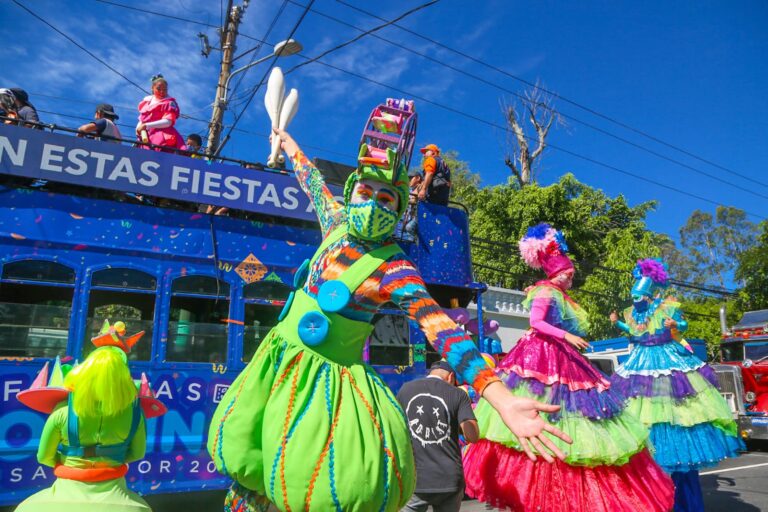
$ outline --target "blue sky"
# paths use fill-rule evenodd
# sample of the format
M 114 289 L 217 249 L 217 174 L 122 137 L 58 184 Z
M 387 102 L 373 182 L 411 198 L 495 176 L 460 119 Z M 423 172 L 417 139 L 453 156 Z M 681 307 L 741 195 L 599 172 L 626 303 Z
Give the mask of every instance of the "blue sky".
M 768 98 L 768 65 L 768 3 L 760 0 L 733 2 L 666 2 L 550 1 L 528 2 L 442 0 L 399 23 L 531 82 L 540 80 L 543 86 L 567 98 L 744 176 L 740 177 L 654 142 L 562 101 L 554 101 L 561 112 L 743 188 L 739 190 L 573 122 L 552 132 L 550 144 L 721 204 L 738 206 L 756 214 L 754 222 L 768 217 Z M 205 32 L 216 43 L 215 29 L 130 10 L 94 1 L 19 0 L 132 80 L 149 89 L 149 77 L 163 72 L 184 114 L 208 120 L 218 74 L 218 54 L 201 57 L 196 33 Z M 92 115 L 96 103 L 113 102 L 123 125 L 135 126 L 136 106 L 143 93 L 10 1 L 1 2 L 0 86 L 26 88 L 44 121 L 76 126 Z M 403 95 L 315 63 L 287 76 L 287 85 L 300 90 L 301 108 L 289 129 L 310 155 L 353 164 L 361 129 L 370 109 L 385 97 Z M 368 37 L 322 59 L 329 63 L 503 126 L 500 104 L 513 96 L 374 38 Z M 661 206 L 649 218 L 649 227 L 673 236 L 695 208 L 714 212 L 715 205 L 628 176 L 551 148 L 545 155 L 539 179 L 544 184 L 556 181 L 563 172 L 573 172 L 578 179 L 613 195 L 624 194 L 632 204 L 656 198 Z M 503 163 L 507 135 L 504 131 L 419 101 L 419 142 L 456 150 L 487 185 L 503 182 L 510 175 Z M 269 150 L 265 137 L 270 122 L 264 110 L 262 89 L 245 112 L 234 134 L 223 154 L 241 159 L 264 161 Z M 390 26 L 377 34 L 515 92 L 523 92 L 523 84 Z M 294 36 L 304 44 L 304 55 L 312 57 L 360 33 L 310 11 Z M 219 1 L 174 0 L 150 3 L 122 0 L 126 4 L 215 25 L 221 21 Z M 252 1 L 246 12 L 240 33 L 261 39 L 283 1 Z M 332 0 L 317 0 L 312 8 L 366 29 L 381 23 Z M 267 68 L 265 63 L 247 72 L 224 122 L 229 124 Z M 401 1 L 383 2 L 363 1 L 354 3 L 389 20 L 422 3 Z M 272 44 L 287 37 L 304 8 L 288 3 L 267 40 Z M 206 123 L 184 119 L 176 125 L 182 133 L 206 133 Z M 283 70 L 304 61 L 296 56 L 280 59 Z M 237 55 L 257 43 L 240 37 Z M 256 55 L 260 58 L 271 50 L 265 46 Z M 235 64 L 248 63 L 248 55 Z

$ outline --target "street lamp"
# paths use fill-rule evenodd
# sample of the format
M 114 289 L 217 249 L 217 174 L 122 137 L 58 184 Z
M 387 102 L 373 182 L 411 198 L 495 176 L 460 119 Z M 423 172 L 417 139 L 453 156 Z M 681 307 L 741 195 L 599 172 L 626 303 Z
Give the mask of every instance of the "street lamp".
M 229 75 L 226 81 L 223 92 L 223 97 L 219 99 L 222 105 L 227 105 L 227 96 L 230 82 L 233 76 L 274 57 L 284 57 L 293 55 L 301 51 L 303 48 L 301 44 L 293 39 L 289 39 L 279 42 L 274 46 L 272 54 L 268 55 L 234 71 Z

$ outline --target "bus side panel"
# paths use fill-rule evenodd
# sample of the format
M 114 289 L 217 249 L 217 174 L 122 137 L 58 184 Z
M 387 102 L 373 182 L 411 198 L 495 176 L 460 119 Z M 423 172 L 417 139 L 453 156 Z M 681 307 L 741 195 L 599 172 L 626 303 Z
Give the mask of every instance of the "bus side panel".
M 155 395 L 168 407 L 167 415 L 147 421 L 147 453 L 145 459 L 131 464 L 126 478 L 131 488 L 141 494 L 226 488 L 231 479 L 218 473 L 206 449 L 208 429 L 214 411 L 236 374 L 225 370 L 221 365 L 200 365 L 200 369 L 181 370 L 170 367 L 146 370 Z M 0 505 L 15 504 L 37 491 L 51 485 L 54 479 L 51 468 L 37 464 L 36 453 L 46 415 L 28 409 L 16 400 L 16 394 L 29 386 L 43 364 L 43 360 L 20 363 L 12 369 L 7 366 L 0 378 L 3 400 L 0 412 Z M 133 369 L 133 377 L 139 379 L 142 369 Z

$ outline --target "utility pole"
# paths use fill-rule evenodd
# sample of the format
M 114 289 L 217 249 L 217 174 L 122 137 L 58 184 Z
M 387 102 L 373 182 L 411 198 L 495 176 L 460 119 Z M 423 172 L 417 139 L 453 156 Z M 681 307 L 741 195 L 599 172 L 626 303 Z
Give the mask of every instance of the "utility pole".
M 222 52 L 221 68 L 213 106 L 212 116 L 209 125 L 209 131 L 207 145 L 207 154 L 212 156 L 216 154 L 218 149 L 223 125 L 223 118 L 226 107 L 224 99 L 227 93 L 226 89 L 229 81 L 234 53 L 236 48 L 236 40 L 238 33 L 238 28 L 248 2 L 245 0 L 243 6 L 233 6 L 233 0 L 228 0 L 227 9 L 227 18 L 221 32 Z

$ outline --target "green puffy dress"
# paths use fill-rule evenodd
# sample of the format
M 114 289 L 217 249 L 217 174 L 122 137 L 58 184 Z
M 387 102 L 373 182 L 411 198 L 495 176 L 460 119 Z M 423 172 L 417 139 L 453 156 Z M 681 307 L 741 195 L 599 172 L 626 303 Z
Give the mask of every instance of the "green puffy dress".
M 239 491 L 228 498 L 225 509 L 236 510 L 265 508 L 271 501 L 281 510 L 397 511 L 406 503 L 414 490 L 415 476 L 411 442 L 403 413 L 392 392 L 372 368 L 362 362 L 363 344 L 373 328 L 371 324 L 334 313 L 322 312 L 315 298 L 299 288 L 293 297 L 286 316 L 267 336 L 248 365 L 232 384 L 213 415 L 208 440 L 208 448 L 219 470 L 233 478 Z M 375 249 L 353 263 L 337 279 L 353 292 L 390 257 L 401 251 L 393 244 Z M 310 311 L 324 314 L 329 321 L 326 340 L 310 347 L 298 334 L 302 318 Z M 310 266 L 331 246 L 347 236 L 347 228 L 343 226 L 329 234 L 315 255 Z

